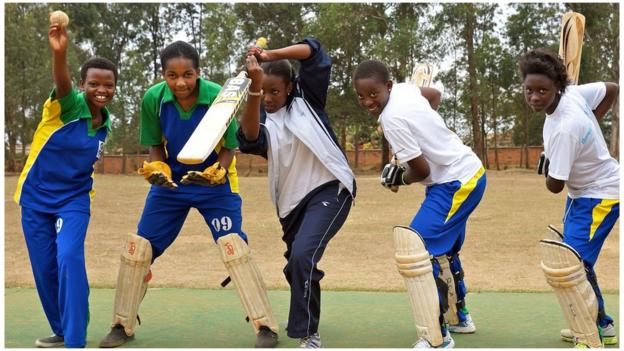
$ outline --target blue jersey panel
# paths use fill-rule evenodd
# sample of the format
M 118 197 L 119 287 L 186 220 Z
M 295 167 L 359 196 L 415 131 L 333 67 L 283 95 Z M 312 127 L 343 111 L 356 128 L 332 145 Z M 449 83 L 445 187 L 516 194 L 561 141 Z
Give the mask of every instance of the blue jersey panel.
M 184 164 L 177 161 L 177 156 L 184 146 L 202 119 L 210 106 L 202 104 L 197 105 L 189 119 L 181 119 L 178 111 L 175 106 L 174 102 L 161 103 L 160 119 L 161 129 L 166 141 L 166 145 L 167 157 L 166 162 L 171 168 L 173 181 L 178 184 L 179 188 L 172 190 L 162 187 L 153 187 L 156 191 L 186 193 L 232 193 L 228 176 L 225 184 L 212 186 L 188 185 L 181 184 L 180 181 L 185 174 L 189 171 L 202 171 L 216 162 L 218 157 L 218 151 L 221 146 L 217 146 L 203 163 L 199 164 L 191 165 Z
M 78 119 L 62 126 L 52 134 L 37 157 L 28 173 L 23 186 L 20 201 L 20 205 L 45 212 L 62 210 L 74 210 L 89 211 L 90 205 L 89 193 L 92 189 L 93 180 L 92 175 L 94 171 L 93 166 L 101 154 L 107 133 L 107 128 L 99 128 L 93 137 L 88 135 L 90 119 Z

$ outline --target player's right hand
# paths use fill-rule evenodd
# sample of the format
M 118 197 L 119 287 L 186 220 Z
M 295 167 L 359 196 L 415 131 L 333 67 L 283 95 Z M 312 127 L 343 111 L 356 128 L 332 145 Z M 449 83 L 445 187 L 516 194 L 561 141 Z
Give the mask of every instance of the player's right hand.
M 138 173 L 140 174 L 151 184 L 159 186 L 164 186 L 170 188 L 177 188 L 177 184 L 172 181 L 171 174 L 171 170 L 169 166 L 165 162 L 159 161 L 148 162 L 144 161 L 142 167 L 138 169 Z
M 393 191 L 394 192 L 398 192 L 398 187 L 405 184 L 403 180 L 403 175 L 406 170 L 403 166 L 394 163 L 390 163 L 385 165 L 385 166 L 380 177 L 380 181 L 381 185 Z
M 538 163 L 537 169 L 537 173 L 541 175 L 542 174 L 546 177 L 548 177 L 549 163 L 550 163 L 549 159 L 545 157 L 545 152 L 541 152 Z
M 66 27 L 58 24 L 50 25 L 48 36 L 50 46 L 53 52 L 66 52 L 68 45 L 68 41 Z

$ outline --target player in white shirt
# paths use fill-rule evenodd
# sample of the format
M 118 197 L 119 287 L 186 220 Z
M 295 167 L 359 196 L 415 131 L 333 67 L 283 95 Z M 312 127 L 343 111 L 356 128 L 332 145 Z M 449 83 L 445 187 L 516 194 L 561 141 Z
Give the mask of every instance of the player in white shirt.
M 253 48 L 249 50 L 246 65 L 251 83 L 249 96 L 237 135 L 241 152 L 259 155 L 268 159 L 269 183 L 270 191 L 284 233 L 283 239 L 287 246 L 285 256 L 288 260 L 284 272 L 291 289 L 290 309 L 288 318 L 287 335 L 292 338 L 300 338 L 300 348 L 321 348 L 321 340 L 318 332 L 321 294 L 320 283 L 324 273 L 316 267 L 327 245 L 345 222 L 355 195 L 355 180 L 344 153 L 338 144 L 325 110 L 325 106 L 330 79 L 331 59 L 316 39 L 307 38 L 296 44 L 283 48 L 268 50 Z M 300 63 L 299 75 L 295 74 L 288 59 L 297 59 Z
M 545 49 L 536 49 L 525 54 L 519 62 L 525 100 L 534 112 L 546 112 L 543 133 L 545 160 L 546 188 L 553 193 L 560 193 L 567 184 L 568 193 L 563 220 L 563 242 L 578 252 L 586 268 L 588 278 L 598 299 L 598 325 L 602 330 L 603 342 L 608 345 L 617 343 L 613 319 L 605 313 L 604 303 L 593 268 L 605 240 L 619 217 L 619 163 L 611 157 L 598 122 L 610 109 L 618 94 L 618 85 L 610 82 L 598 82 L 578 86 L 569 84 L 564 63 L 555 53 Z M 563 339 L 571 339 L 569 330 L 562 330 Z
M 451 347 L 455 344 L 447 331 L 459 333 L 474 333 L 476 328 L 465 305 L 466 287 L 464 282 L 459 253 L 465 237 L 466 225 L 469 216 L 480 202 L 486 187 L 486 176 L 482 163 L 469 147 L 465 146 L 457 135 L 447 128 L 443 120 L 436 110 L 440 100 L 440 92 L 431 88 L 421 88 L 409 83 L 392 84 L 386 65 L 378 61 L 371 60 L 360 63 L 354 75 L 353 82 L 361 106 L 365 107 L 378 120 L 398 162 L 386 165 L 381 178 L 382 184 L 396 192 L 398 186 L 419 182 L 426 186 L 426 197 L 409 226 L 420 234 L 432 259 L 433 273 L 440 297 L 439 312 L 439 331 L 442 335 L 442 344 L 435 345 L 431 340 L 440 340 L 422 335 L 415 347 Z M 452 285 L 440 278 L 443 269 L 447 263 L 454 278 Z M 448 308 L 453 313 L 446 313 Z M 445 323 L 445 316 L 450 324 Z

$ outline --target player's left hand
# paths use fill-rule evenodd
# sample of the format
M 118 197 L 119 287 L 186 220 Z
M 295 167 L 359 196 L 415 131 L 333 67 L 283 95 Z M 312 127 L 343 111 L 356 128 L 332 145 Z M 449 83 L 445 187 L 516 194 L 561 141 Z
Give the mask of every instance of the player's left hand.
M 246 67 L 249 79 L 253 80 L 252 81 L 252 85 L 249 90 L 258 91 L 261 89 L 263 81 L 263 76 L 264 76 L 262 68 L 255 57 L 255 56 L 251 55 L 246 57 Z
M 395 192 L 399 191 L 397 186 L 406 185 L 403 179 L 403 176 L 406 170 L 403 166 L 394 163 L 390 163 L 385 165 L 385 166 L 380 177 L 380 181 L 381 185 Z
M 222 167 L 219 162 L 215 162 L 214 164 L 206 168 L 203 172 L 195 171 L 190 171 L 182 178 L 181 183 L 185 185 L 193 184 L 198 185 L 209 186 L 223 184 L 226 182 L 227 169 Z

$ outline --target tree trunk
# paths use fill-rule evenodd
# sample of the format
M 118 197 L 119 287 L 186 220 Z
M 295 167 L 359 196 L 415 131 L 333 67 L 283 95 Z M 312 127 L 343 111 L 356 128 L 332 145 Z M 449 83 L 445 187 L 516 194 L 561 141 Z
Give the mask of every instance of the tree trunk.
M 496 86 L 492 82 L 491 86 L 492 94 L 492 124 L 494 135 L 493 133 L 494 151 L 494 160 L 497 170 L 500 170 L 498 154 L 497 139 L 497 113 L 496 102 L 498 97 L 496 93 Z
M 353 139 L 354 151 L 354 169 L 357 169 L 359 166 L 359 128 L 357 128 Z
M 529 127 L 530 113 L 525 103 L 524 106 L 524 118 L 525 116 L 524 125 L 524 133 L 523 148 L 523 152 L 524 168 L 529 168 L 528 154 L 529 138 Z
M 473 7 L 475 5 L 469 5 L 468 15 L 466 25 L 464 29 L 464 37 L 466 44 L 468 63 L 468 69 L 470 89 L 470 105 L 471 111 L 474 151 L 481 160 L 484 161 L 482 137 L 480 131 L 480 124 L 478 110 L 477 91 L 478 93 L 477 81 L 476 62 L 474 44 L 474 38 L 475 24 L 476 20 Z

